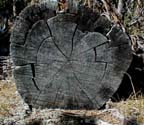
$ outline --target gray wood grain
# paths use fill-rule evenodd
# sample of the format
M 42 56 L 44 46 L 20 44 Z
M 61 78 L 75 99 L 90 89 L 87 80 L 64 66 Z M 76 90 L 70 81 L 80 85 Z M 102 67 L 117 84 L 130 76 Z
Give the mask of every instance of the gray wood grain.
M 104 105 L 107 100 L 111 97 L 118 88 L 120 84 L 124 74 L 128 68 L 131 62 L 132 57 L 131 52 L 128 36 L 119 28 L 115 26 L 111 28 L 108 38 L 103 34 L 99 32 L 89 31 L 83 32 L 79 21 L 76 20 L 75 16 L 68 14 L 61 14 L 50 18 L 38 20 L 33 23 L 29 28 L 25 27 L 25 31 L 17 34 L 20 30 L 22 26 L 29 25 L 25 21 L 17 20 L 11 38 L 11 53 L 15 68 L 13 73 L 17 86 L 19 92 L 24 100 L 29 104 L 37 108 L 39 107 L 46 108 L 78 109 L 97 109 Z M 28 20 L 24 15 L 29 15 L 29 8 L 23 12 L 21 18 L 24 18 L 24 20 Z M 34 21 L 31 17 L 28 16 L 29 20 Z M 16 26 L 17 23 L 20 23 L 20 25 Z M 40 13 L 33 10 L 36 13 Z M 97 16 L 97 20 L 100 18 Z

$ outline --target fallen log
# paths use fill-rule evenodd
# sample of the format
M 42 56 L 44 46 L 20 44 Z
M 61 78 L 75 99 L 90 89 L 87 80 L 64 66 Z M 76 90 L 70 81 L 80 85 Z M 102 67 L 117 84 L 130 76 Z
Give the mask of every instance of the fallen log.
M 54 11 L 47 9 L 42 4 L 31 6 L 25 9 L 16 20 L 11 37 L 11 56 L 15 67 L 13 72 L 18 91 L 26 102 L 30 105 L 36 108 L 50 108 L 73 109 L 100 109 L 116 91 L 121 83 L 122 79 L 130 64 L 132 59 L 132 56 L 129 37 L 122 31 L 120 27 L 112 25 L 108 19 L 86 8 L 81 8 L 79 14 L 59 14 L 55 15 Z M 43 10 L 48 10 L 45 17 L 40 16 L 46 11 Z

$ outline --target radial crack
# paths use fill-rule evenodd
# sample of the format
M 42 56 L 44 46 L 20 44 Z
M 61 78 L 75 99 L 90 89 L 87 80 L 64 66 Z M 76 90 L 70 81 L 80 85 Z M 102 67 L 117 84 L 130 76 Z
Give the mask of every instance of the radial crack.
M 101 46 L 109 43 L 108 41 L 106 42 L 105 42 L 96 46 L 90 48 L 81 52 L 78 54 L 76 55 L 80 55 L 89 51 L 93 49 Z
M 67 63 L 64 63 L 57 71 L 53 76 L 50 82 L 48 83 L 51 84 L 54 80 L 54 79 L 58 73 L 60 73 Z M 47 85 L 43 88 L 45 88 L 43 91 L 46 89 L 47 89 Z M 49 87 L 48 86 L 48 88 L 49 88 Z
M 78 78 L 74 71 L 73 72 L 74 77 L 78 82 L 78 86 L 87 97 L 92 104 L 92 105 L 95 104 L 89 96 L 86 91 L 82 88 L 82 84 L 80 80 Z
M 53 105 L 55 105 L 57 98 L 59 94 L 59 91 L 62 86 L 63 80 L 62 81 L 59 86 L 56 92 L 56 96 L 55 94 Z
M 45 40 L 49 38 L 49 36 L 48 36 L 42 40 L 37 50 L 37 54 L 38 53 L 42 45 L 45 41 Z
M 101 81 L 101 83 L 104 78 L 106 73 L 106 72 L 108 64 L 107 62 L 102 62 L 105 63 L 104 73 L 103 73 Z
M 28 33 L 29 35 L 29 30 L 32 29 L 33 24 L 32 23 L 30 20 L 27 20 L 20 16 L 19 17 L 18 15 L 17 20 L 21 19 L 19 20 L 27 21 L 27 23 L 29 23 L 28 29 L 30 29 L 26 31 L 25 34 L 23 45 L 25 45 L 27 39 Z
M 35 76 L 35 68 L 34 64 L 31 64 L 32 76 L 33 74 L 32 80 L 37 90 L 40 91 L 40 90 L 37 84 L 36 85 Z
M 49 23 L 46 23 L 51 36 L 53 42 L 56 47 L 65 58 L 68 59 L 68 58 L 63 52 L 60 48 L 56 43 L 56 41 L 57 41 L 53 35 L 51 30 L 48 24 Z
M 56 47 L 65 58 L 68 59 L 68 58 L 59 47 L 56 43 L 55 41 L 57 40 L 53 37 L 52 38 L 52 39 L 54 43 L 54 44 Z
M 93 48 L 95 56 L 94 62 L 95 61 L 96 63 L 97 59 L 97 56 L 96 47 Z
M 46 23 L 47 27 L 49 32 L 50 32 L 50 36 L 52 37 L 52 35 L 53 37 L 52 32 L 47 22 Z
M 102 62 L 106 64 L 105 65 L 104 71 L 106 71 L 107 70 L 108 62 Z
M 79 25 L 76 25 L 72 38 L 72 42 L 70 55 L 71 56 L 73 51 L 74 43 L 74 39 L 78 26 Z

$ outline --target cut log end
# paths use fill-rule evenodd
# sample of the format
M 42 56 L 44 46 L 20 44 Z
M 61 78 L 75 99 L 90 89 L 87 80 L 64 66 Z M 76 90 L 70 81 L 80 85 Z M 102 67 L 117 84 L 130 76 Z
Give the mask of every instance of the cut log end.
M 31 28 L 28 33 L 20 33 L 19 36 L 12 36 L 11 51 L 12 58 L 15 66 L 14 75 L 19 93 L 20 93 L 27 103 L 35 107 L 50 108 L 75 109 L 94 109 L 102 107 L 105 103 L 114 93 L 118 88 L 120 84 L 124 74 L 128 68 L 132 58 L 130 46 L 130 41 L 125 34 L 119 28 L 117 33 L 112 32 L 118 27 L 112 28 L 108 38 L 99 32 L 91 31 L 84 32 L 80 30 L 84 28 L 77 21 L 73 15 L 68 14 L 64 14 L 49 18 L 45 21 L 36 21 L 34 25 Z M 15 25 L 13 33 L 17 33 L 17 29 L 26 22 L 19 22 L 22 24 L 17 27 Z M 21 43 L 21 36 L 24 36 L 25 42 Z

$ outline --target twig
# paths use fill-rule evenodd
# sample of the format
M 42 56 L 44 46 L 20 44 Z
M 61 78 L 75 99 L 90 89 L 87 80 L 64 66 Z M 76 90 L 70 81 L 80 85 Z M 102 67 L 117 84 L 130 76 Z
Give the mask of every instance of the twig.
M 136 93 L 133 82 L 132 83 L 132 79 L 130 75 L 126 72 L 125 73 L 128 77 L 130 81 L 133 91 L 135 99 L 138 99 L 136 97 Z

